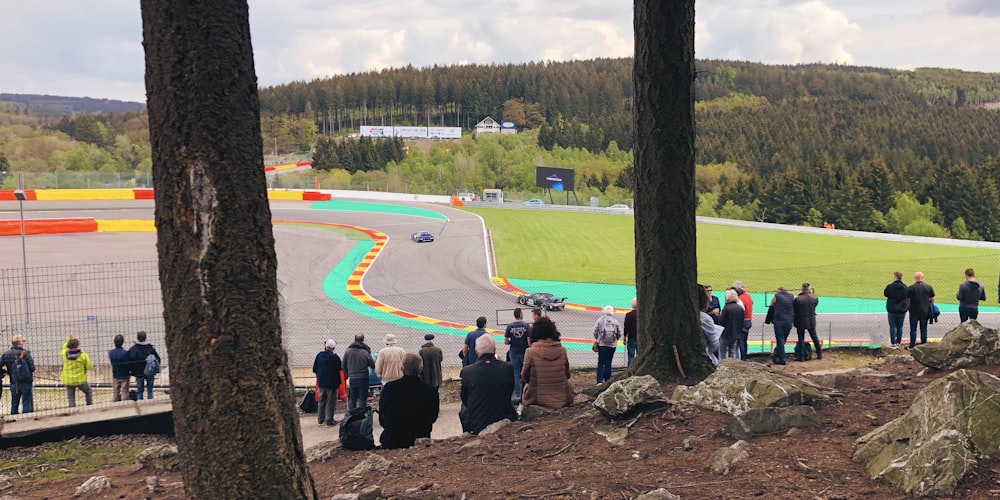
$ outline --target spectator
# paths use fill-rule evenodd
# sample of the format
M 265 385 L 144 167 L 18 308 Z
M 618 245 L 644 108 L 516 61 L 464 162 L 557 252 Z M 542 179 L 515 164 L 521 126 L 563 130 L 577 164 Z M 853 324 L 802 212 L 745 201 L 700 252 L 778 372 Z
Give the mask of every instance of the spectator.
M 715 322 L 712 316 L 708 314 L 707 310 L 711 305 L 710 297 L 712 297 L 708 286 L 704 286 L 698 285 L 699 297 L 699 314 L 701 327 L 706 347 L 706 352 L 713 365 L 717 365 L 719 361 L 719 341 L 723 328 Z
M 323 350 L 316 355 L 312 369 L 316 377 L 319 396 L 318 407 L 318 424 L 333 427 L 339 423 L 335 417 L 338 390 L 341 380 L 340 374 L 342 369 L 341 359 L 335 352 L 337 342 L 333 339 L 328 339 L 325 343 Z
M 725 291 L 725 305 L 722 311 L 722 321 L 723 331 L 720 337 L 720 361 L 729 358 L 735 358 L 739 359 L 740 355 L 739 346 L 740 336 L 740 332 L 743 327 L 745 315 L 744 310 L 740 305 L 739 297 L 736 289 L 732 288 Z
M 127 351 L 123 348 L 124 340 L 124 336 L 118 333 L 113 340 L 115 348 L 108 351 L 108 355 L 112 370 L 113 386 L 112 384 L 113 402 L 125 401 L 129 400 L 130 375 Z
M 963 323 L 969 319 L 978 319 L 978 302 L 986 300 L 985 288 L 976 280 L 973 267 L 965 270 L 965 280 L 960 285 L 956 294 L 956 298 L 959 302 L 959 308 L 960 322 Z
M 902 273 L 898 271 L 893 272 L 894 281 L 887 285 L 884 290 L 884 295 L 886 298 L 886 308 L 890 333 L 890 348 L 896 349 L 900 347 L 902 337 L 903 325 L 907 310 L 907 287 L 902 281 Z
M 346 348 L 342 366 L 348 385 L 348 412 L 352 409 L 367 405 L 369 386 L 369 368 L 375 368 L 375 361 L 372 356 L 370 347 L 364 342 L 365 336 L 361 334 L 356 334 L 352 343 Z
M 916 331 L 919 324 L 921 344 L 925 344 L 927 340 L 927 328 L 928 320 L 931 316 L 935 294 L 932 286 L 924 282 L 924 276 L 922 272 L 916 272 L 914 275 L 914 283 L 907 288 L 907 306 L 909 313 L 910 341 L 907 347 L 912 349 L 916 345 Z
M 25 337 L 21 335 L 14 335 L 11 340 L 12 347 L 3 354 L 0 360 L 6 371 L 10 380 L 11 406 L 11 414 L 16 415 L 20 406 L 23 413 L 33 413 L 33 374 L 35 370 L 35 364 L 30 351 L 24 348 L 26 341 Z M 27 367 L 27 375 L 22 379 L 18 381 L 18 371 L 13 368 L 18 360 Z
M 509 397 L 513 390 L 513 370 L 511 364 L 498 360 L 495 356 L 496 343 L 490 335 L 480 335 L 475 342 L 474 350 L 477 354 L 476 363 L 463 367 L 460 373 L 461 385 L 460 394 L 463 405 L 459 417 L 462 424 L 463 431 L 477 434 L 492 423 L 505 419 L 516 421 L 518 416 Z
M 794 324 L 797 334 L 797 361 L 805 361 L 805 345 L 804 335 L 807 330 L 814 346 L 817 360 L 822 359 L 822 347 L 816 331 L 816 310 L 818 303 L 818 297 L 813 293 L 809 283 L 803 283 L 800 294 L 794 298 Z
M 776 292 L 770 304 L 773 309 L 774 318 L 773 325 L 776 344 L 775 349 L 775 358 L 774 363 L 780 365 L 786 365 L 786 356 L 785 347 L 787 339 L 793 325 L 794 317 L 794 297 L 783 287 L 778 287 Z
M 734 281 L 733 286 L 738 295 L 738 298 L 742 305 L 744 310 L 744 323 L 739 335 L 739 355 L 740 359 L 745 361 L 747 358 L 749 332 L 752 326 L 752 316 L 753 302 L 751 294 L 749 294 L 746 287 L 742 281 Z
M 525 356 L 525 352 L 529 344 L 528 332 L 530 328 L 528 324 L 522 320 L 522 310 L 519 308 L 515 308 L 513 314 L 515 321 L 507 325 L 505 329 L 504 343 L 509 346 L 508 352 L 514 372 L 514 391 L 512 397 L 515 401 L 515 403 L 520 402 L 522 395 L 522 386 L 521 371 L 524 365 Z
M 147 334 L 144 330 L 136 333 L 136 341 L 128 351 L 128 358 L 130 366 L 131 375 L 135 377 L 136 382 L 137 400 L 144 400 L 144 387 L 147 399 L 153 399 L 153 389 L 155 374 L 147 374 L 145 369 L 148 361 L 147 359 L 151 354 L 155 357 L 157 364 L 162 361 L 160 356 L 151 343 L 147 342 Z
M 477 359 L 477 355 L 475 347 L 476 340 L 481 336 L 486 334 L 485 327 L 487 320 L 485 317 L 481 316 L 476 321 L 477 329 L 471 331 L 466 335 L 462 351 L 463 366 L 468 366 L 474 364 Z
M 545 317 L 533 323 L 531 345 L 526 352 L 521 377 L 525 384 L 523 406 L 538 405 L 553 409 L 558 409 L 573 404 L 574 392 L 569 380 L 570 372 L 567 350 L 560 343 L 560 334 L 551 318 Z
M 441 349 L 434 345 L 432 341 L 435 337 L 433 334 L 429 333 L 424 336 L 426 343 L 422 345 L 419 351 L 419 355 L 422 361 L 422 366 L 421 379 L 428 385 L 436 390 L 442 385 L 442 369 L 443 353 Z
M 718 297 L 713 295 L 713 289 L 711 285 L 704 285 L 708 298 L 707 313 L 717 325 L 721 325 L 721 306 Z
M 397 346 L 397 337 L 393 334 L 386 334 L 385 339 L 386 347 L 380 350 L 375 360 L 375 372 L 377 377 L 381 380 L 383 384 L 399 379 L 403 376 L 402 369 L 402 363 L 406 353 L 403 349 Z
M 598 385 L 611 379 L 612 371 L 612 363 L 614 354 L 618 340 L 622 337 L 620 325 L 614 317 L 614 308 L 610 305 L 606 305 L 603 309 L 601 315 L 595 324 L 593 334 L 597 348 L 598 357 L 596 379 Z
M 420 356 L 412 354 L 405 354 L 402 364 L 403 376 L 399 379 L 386 383 L 382 389 L 379 402 L 379 422 L 383 429 L 380 438 L 380 446 L 385 449 L 407 448 L 413 445 L 417 438 L 430 438 L 433 425 L 439 415 L 439 398 L 436 390 L 419 378 L 422 368 L 422 362 Z
M 92 405 L 93 401 L 92 391 L 87 381 L 87 371 L 92 370 L 93 366 L 88 354 L 79 347 L 79 341 L 70 332 L 67 336 L 60 354 L 62 361 L 61 381 L 66 388 L 69 407 L 74 408 L 76 404 L 75 394 L 78 388 L 85 396 L 86 405 Z
M 631 366 L 635 357 L 637 350 L 637 298 L 633 298 L 630 303 L 631 309 L 625 316 L 623 322 L 623 337 L 626 345 L 627 361 L 627 366 Z

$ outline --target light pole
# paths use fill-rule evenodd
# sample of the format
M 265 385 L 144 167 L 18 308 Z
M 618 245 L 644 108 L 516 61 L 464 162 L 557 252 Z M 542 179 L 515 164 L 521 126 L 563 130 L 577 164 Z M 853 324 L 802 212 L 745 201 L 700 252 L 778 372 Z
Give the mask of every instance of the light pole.
M 25 226 L 23 208 L 23 203 L 26 198 L 23 188 L 23 173 L 18 173 L 18 189 L 15 190 L 15 197 L 19 202 L 20 224 L 20 231 L 22 243 L 22 266 L 24 289 L 25 324 L 30 323 L 28 285 L 26 259 Z

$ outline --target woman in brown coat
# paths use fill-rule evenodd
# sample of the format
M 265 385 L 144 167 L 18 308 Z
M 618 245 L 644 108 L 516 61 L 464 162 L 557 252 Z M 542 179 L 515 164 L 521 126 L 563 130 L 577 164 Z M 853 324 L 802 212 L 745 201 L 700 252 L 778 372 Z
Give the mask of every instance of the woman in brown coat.
M 526 406 L 539 405 L 552 409 L 558 409 L 571 405 L 574 399 L 573 389 L 569 381 L 570 373 L 567 352 L 559 341 L 560 335 L 554 323 L 547 317 L 541 317 L 533 323 L 530 332 L 531 343 L 526 352 L 521 376 L 524 384 L 522 404 Z

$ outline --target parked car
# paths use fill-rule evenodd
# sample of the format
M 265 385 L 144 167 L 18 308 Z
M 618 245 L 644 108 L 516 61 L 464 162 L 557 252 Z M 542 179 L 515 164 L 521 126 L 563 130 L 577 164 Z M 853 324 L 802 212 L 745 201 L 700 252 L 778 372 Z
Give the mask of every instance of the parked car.
M 524 205 L 544 205 L 544 201 L 540 199 L 530 199 L 526 201 L 525 200 Z
M 627 210 L 631 208 L 628 205 L 624 204 L 615 204 L 608 207 L 609 209 L 618 210 Z
M 427 242 L 433 242 L 435 237 L 432 233 L 425 231 L 418 232 L 412 233 L 411 238 L 414 241 L 418 243 Z
M 538 307 L 549 311 L 564 310 L 566 297 L 560 298 L 556 298 L 553 294 L 545 292 L 538 292 L 526 295 L 519 295 L 517 299 L 518 303 L 530 307 Z

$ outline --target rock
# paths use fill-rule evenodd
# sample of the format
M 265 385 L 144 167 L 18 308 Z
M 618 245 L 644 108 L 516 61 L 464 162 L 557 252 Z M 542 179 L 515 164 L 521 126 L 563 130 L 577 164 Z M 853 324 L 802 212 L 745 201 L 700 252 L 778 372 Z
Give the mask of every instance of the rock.
M 310 447 L 305 451 L 307 464 L 316 461 L 324 461 L 330 458 L 342 448 L 338 441 L 324 441 Z
M 377 500 L 383 497 L 382 495 L 380 487 L 376 485 L 372 485 L 363 489 L 357 496 L 358 500 Z
M 950 331 L 937 343 L 923 344 L 910 350 L 912 357 L 918 362 L 925 366 L 941 370 L 948 370 L 962 368 L 969 368 L 982 365 L 1000 365 L 1000 335 L 996 329 L 987 328 L 975 320 L 969 320 Z
M 680 496 L 674 494 L 663 488 L 658 488 L 658 489 L 647 492 L 635 497 L 635 500 L 681 500 Z
M 673 402 L 690 404 L 737 416 L 741 415 L 754 408 L 779 407 L 799 405 L 809 405 L 819 401 L 828 401 L 829 397 L 821 393 L 816 386 L 802 379 L 772 371 L 762 364 L 741 361 L 730 358 L 721 361 L 713 374 L 695 386 L 677 386 L 671 398 Z
M 700 439 L 696 436 L 688 436 L 682 441 L 682 446 L 685 451 L 689 451 L 693 449 L 695 444 Z
M 105 489 L 110 489 L 112 486 L 110 479 L 105 476 L 95 476 L 91 477 L 75 490 L 74 497 L 80 496 L 84 494 L 88 494 L 100 492 Z
M 491 424 L 486 427 L 477 434 L 483 436 L 492 434 L 498 431 L 512 422 L 505 418 Z
M 779 407 L 753 408 L 739 416 L 734 416 L 727 427 L 727 433 L 736 439 L 749 440 L 755 435 L 767 434 L 795 427 L 802 427 L 815 426 L 819 424 L 819 419 L 813 407 L 802 405 Z
M 352 493 L 341 493 L 333 496 L 330 500 L 358 500 L 358 494 Z
M 802 431 L 800 428 L 796 427 L 792 427 L 785 433 L 785 437 L 788 438 L 798 437 L 798 436 L 802 435 Z
M 159 479 L 155 476 L 149 476 L 145 478 L 146 491 L 151 494 L 156 492 L 159 486 Z
M 167 471 L 174 471 L 179 470 L 179 457 L 176 445 L 170 445 L 165 444 L 149 447 L 139 453 L 136 459 L 144 468 Z
M 463 451 L 480 447 L 482 444 L 482 439 L 475 439 L 464 444 L 460 447 L 459 451 Z
M 959 370 L 931 383 L 916 395 L 907 413 L 857 440 L 853 461 L 865 466 L 872 478 L 898 486 L 908 495 L 952 496 L 957 483 L 982 457 L 992 455 L 1000 446 L 1000 401 L 1000 379 L 988 374 L 971 370 Z
M 348 473 L 349 476 L 361 476 L 372 471 L 386 472 L 392 464 L 392 462 L 379 455 L 372 453 L 370 453 L 367 457 L 351 470 Z
M 706 462 L 705 467 L 713 472 L 727 475 L 735 463 L 749 456 L 747 449 L 749 444 L 745 441 L 741 440 L 728 447 L 715 450 L 710 456 Z
M 593 406 L 606 416 L 613 418 L 620 418 L 635 412 L 640 407 L 655 403 L 667 403 L 659 383 L 654 377 L 647 375 L 629 377 L 613 383 L 596 397 Z
M 594 431 L 606 439 L 611 444 L 615 446 L 621 446 L 628 434 L 627 428 L 607 425 L 600 425 L 595 427 Z
M 520 415 L 520 421 L 529 421 L 546 416 L 552 413 L 552 410 L 543 406 L 537 405 L 530 405 L 523 408 Z

